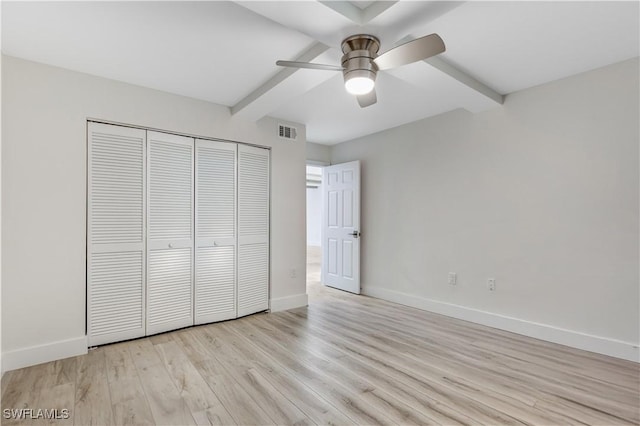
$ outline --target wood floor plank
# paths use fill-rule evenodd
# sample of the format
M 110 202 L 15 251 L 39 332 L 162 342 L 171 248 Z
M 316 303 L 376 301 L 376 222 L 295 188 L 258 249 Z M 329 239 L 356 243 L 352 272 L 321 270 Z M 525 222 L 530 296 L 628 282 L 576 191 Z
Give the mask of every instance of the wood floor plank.
M 351 310 L 362 312 L 372 315 L 379 315 L 387 321 L 405 325 L 430 324 L 422 330 L 437 333 L 446 341 L 451 337 L 466 337 L 469 342 L 476 340 L 498 344 L 502 346 L 519 348 L 525 352 L 558 361 L 555 365 L 572 366 L 581 370 L 581 375 L 600 374 L 614 374 L 618 376 L 613 381 L 616 385 L 625 386 L 630 390 L 637 390 L 640 383 L 640 365 L 633 362 L 592 353 L 484 326 L 404 306 L 366 297 L 356 303 L 351 299 L 337 296 L 333 291 L 332 303 L 325 303 L 324 299 L 311 306 L 327 308 L 333 307 L 337 304 L 346 305 Z
M 485 360 L 481 360 L 480 370 L 486 370 L 492 373 L 492 377 L 480 377 L 475 383 L 489 385 L 494 391 L 502 392 L 506 395 L 520 395 L 529 394 L 536 399 L 559 396 L 570 402 L 577 400 L 598 410 L 610 413 L 613 418 L 625 421 L 637 421 L 637 403 L 632 394 L 619 388 L 612 387 L 609 383 L 595 379 L 588 382 L 590 386 L 586 387 L 583 379 L 579 384 L 575 374 L 552 370 L 554 376 L 549 376 L 550 370 L 533 363 L 522 363 L 516 358 L 511 358 L 502 362 L 512 366 L 499 370 L 488 366 Z M 409 345 L 413 341 L 406 329 L 404 333 L 396 332 L 386 332 L 384 336 L 373 336 L 379 341 L 400 350 L 418 362 L 427 355 L 433 359 L 438 350 L 431 347 L 427 350 L 421 349 L 418 344 Z M 474 378 L 474 372 L 467 367 L 476 362 L 460 352 L 450 351 L 447 358 L 441 355 L 436 364 L 450 375 L 454 373 L 464 371 L 464 379 Z M 514 387 L 499 385 L 503 376 L 511 381 L 514 372 L 527 375 L 526 383 L 535 383 L 539 385 L 538 390 L 534 387 L 525 388 L 521 386 L 513 393 Z M 352 326 L 354 332 L 361 333 L 365 331 L 359 324 L 353 325 L 353 318 L 342 312 L 334 311 L 330 316 L 322 317 L 329 321 L 341 318 Z M 454 359 L 457 357 L 464 357 L 463 362 L 450 362 L 449 358 Z M 535 391 L 530 393 L 529 388 Z
M 199 333 L 211 350 L 211 355 L 220 362 L 231 376 L 236 380 L 253 399 L 257 405 L 265 411 L 273 421 L 279 424 L 314 424 L 305 414 L 268 383 L 256 381 L 254 376 L 249 373 L 253 366 L 250 361 L 242 354 L 230 350 L 227 344 L 218 338 L 218 332 L 225 324 L 218 324 L 196 330 L 193 333 Z
M 106 371 L 110 390 L 114 423 L 118 425 L 143 425 L 154 424 L 154 420 L 143 388 L 128 347 L 129 343 L 124 343 L 105 346 L 105 352 Z
M 253 341 L 258 342 L 257 350 L 261 350 L 283 366 L 289 369 L 303 380 L 305 384 L 311 388 L 325 399 L 338 408 L 353 421 L 360 424 L 393 424 L 394 422 L 379 409 L 361 399 L 361 395 L 351 393 L 344 387 L 342 383 L 331 380 L 323 373 L 321 369 L 309 363 L 308 358 L 305 362 L 300 355 L 287 350 L 267 337 L 262 339 L 259 335 L 252 335 Z M 239 326 L 244 326 L 248 323 L 244 321 L 237 324 Z
M 16 370 L 8 371 L 3 374 L 2 375 L 0 382 L 0 388 L 1 386 L 0 394 L 0 398 L 4 396 L 7 389 L 8 389 L 12 379 L 17 373 L 25 369 L 19 369 L 21 370 Z
M 247 425 L 271 425 L 276 424 L 255 402 L 251 397 L 227 372 L 217 359 L 211 356 L 209 350 L 200 338 L 194 334 L 192 329 L 174 334 L 174 338 L 181 346 L 196 369 L 233 418 L 236 424 Z
M 378 365 L 373 365 L 365 361 L 349 356 L 348 352 L 341 350 L 328 341 L 319 341 L 313 347 L 318 353 L 335 363 L 363 378 L 373 385 L 389 391 L 400 400 L 417 411 L 425 413 L 435 422 L 446 424 L 472 424 L 477 421 L 448 406 L 424 393 L 411 391 L 404 382 L 387 374 L 387 372 Z M 277 329 L 295 335 L 296 331 L 291 331 L 290 324 L 278 322 Z M 253 336 L 249 330 L 248 337 Z M 312 340 L 312 336 L 306 336 Z M 272 319 L 277 318 L 273 315 Z
M 513 398 L 493 394 L 487 389 L 477 389 L 456 374 L 445 374 L 427 362 L 410 358 L 405 353 L 397 353 L 394 347 L 382 345 L 369 338 L 365 334 L 359 335 L 342 329 L 340 333 L 327 334 L 323 329 L 338 329 L 333 324 L 329 325 L 310 325 L 309 334 L 317 333 L 329 342 L 340 345 L 343 349 L 378 363 L 383 368 L 389 368 L 405 374 L 412 374 L 418 381 L 417 385 L 423 388 L 426 383 L 437 392 L 431 396 L 443 400 L 454 395 L 458 398 L 462 396 L 466 398 L 466 403 L 461 405 L 459 400 L 455 407 L 475 407 L 474 412 L 464 413 L 475 417 L 484 416 L 487 422 L 516 423 L 521 422 L 539 424 L 553 424 L 553 419 L 536 409 L 528 406 Z M 339 335 L 344 333 L 347 337 Z
M 155 345 L 163 343 L 165 343 L 173 341 L 172 333 L 170 332 L 165 332 L 167 333 L 156 334 L 158 335 L 149 336 L 148 338 L 151 343 Z
M 578 389 L 584 404 L 590 405 L 596 408 L 610 413 L 615 417 L 614 413 L 623 413 L 622 419 L 628 421 L 637 421 L 637 405 L 633 393 L 612 386 L 608 383 L 595 379 L 585 383 L 584 377 L 579 377 L 582 387 Z M 551 393 L 552 396 L 559 392 L 570 400 L 575 397 L 576 376 L 562 371 L 556 371 L 551 377 L 549 370 L 532 363 L 521 363 L 521 374 L 537 374 L 545 379 L 540 382 L 541 387 L 549 388 L 553 386 L 554 380 L 557 385 Z M 405 328 L 404 333 L 397 330 L 387 330 L 384 335 L 375 337 L 380 341 L 390 341 L 389 345 L 402 350 L 406 353 L 412 353 L 413 358 L 418 360 L 425 355 L 432 357 L 436 354 L 437 349 L 432 348 L 425 350 L 415 345 L 408 345 L 412 340 Z M 327 321 L 336 321 L 340 317 L 348 327 L 355 327 L 352 331 L 356 333 L 361 333 L 365 330 L 360 325 L 353 322 L 353 318 L 343 312 L 333 311 L 329 316 L 324 313 L 319 314 Z M 451 358 L 460 357 L 466 357 L 465 363 L 453 368 L 457 371 L 475 361 L 465 355 L 464 347 L 460 347 L 458 351 L 448 351 L 447 356 Z M 519 360 L 511 358 L 501 362 L 513 365 L 511 369 L 503 369 L 508 378 L 513 371 L 519 371 L 516 365 Z M 503 385 L 504 391 L 511 395 L 521 395 L 527 392 L 526 388 L 521 387 L 518 392 L 514 393 Z M 441 358 L 437 364 L 439 368 L 450 364 L 446 358 Z M 496 378 L 501 377 L 497 375 L 493 380 L 484 380 L 481 382 L 492 385 L 497 384 Z M 485 360 L 481 360 L 483 366 L 488 366 Z M 496 358 L 496 354 L 488 353 L 492 358 Z M 379 329 L 379 324 L 374 324 L 374 329 Z M 529 383 L 537 377 L 530 376 Z M 471 376 L 467 370 L 465 379 Z M 587 383 L 591 385 L 587 388 L 583 387 Z M 394 340 L 394 332 L 397 337 Z M 601 395 L 607 395 L 604 399 Z M 493 374 L 498 372 L 494 369 Z M 611 402 L 615 399 L 615 403 Z
M 368 403 L 382 410 L 392 421 L 397 423 L 422 425 L 433 424 L 441 423 L 427 413 L 415 410 L 382 388 L 374 385 L 371 380 L 360 377 L 353 373 L 334 358 L 318 356 L 314 350 L 309 350 L 307 346 L 299 344 L 297 340 L 286 335 L 275 329 L 261 328 L 262 331 L 266 336 L 299 355 L 304 354 L 305 358 L 309 364 L 319 367 L 329 379 L 339 382 L 351 393 L 359 396 Z M 246 325 L 257 326 L 256 321 L 246 322 Z
M 35 425 L 74 425 L 73 411 L 75 396 L 75 381 L 73 382 L 67 382 L 42 389 L 36 405 L 39 409 L 47 410 L 51 413 L 52 417 L 42 417 L 37 419 L 32 423 Z
M 263 376 L 288 399 L 304 412 L 315 423 L 323 425 L 343 425 L 354 424 L 354 422 L 318 394 L 308 387 L 294 375 L 260 351 L 256 351 L 252 346 L 241 334 L 237 334 L 236 327 L 224 326 L 218 332 L 230 348 L 236 352 L 244 354 L 259 373 Z M 259 317 L 255 318 L 260 321 Z
M 77 357 L 77 366 L 75 396 L 75 406 L 72 414 L 75 425 L 109 425 L 114 424 L 113 419 L 110 394 L 107 377 L 106 370 L 105 352 L 104 348 L 98 348 L 90 351 L 86 356 Z
M 417 358 L 429 357 L 438 359 L 438 367 L 450 373 L 464 373 L 465 379 L 475 379 L 477 383 L 484 383 L 492 387 L 493 391 L 502 392 L 509 395 L 516 395 L 519 399 L 528 395 L 523 401 L 532 405 L 537 399 L 548 395 L 540 392 L 529 386 L 517 386 L 517 382 L 510 380 L 511 372 L 504 369 L 500 371 L 489 368 L 490 375 L 481 373 L 488 365 L 485 358 L 472 358 L 468 356 L 464 345 L 456 348 L 451 347 L 445 352 L 435 347 L 423 348 L 423 339 L 412 338 L 410 330 L 402 331 L 390 329 L 386 330 L 383 336 L 372 336 L 379 341 L 383 342 Z M 581 389 L 585 395 L 592 395 L 591 402 L 596 404 L 599 394 L 612 395 L 619 395 L 620 402 L 631 402 L 634 397 L 628 393 L 595 380 L 589 389 Z M 567 389 L 571 389 L 572 377 L 562 372 L 556 372 L 555 379 L 560 380 Z M 527 373 L 537 372 L 548 376 L 549 370 L 542 370 L 535 365 L 527 363 L 526 368 Z M 324 318 L 331 321 L 340 318 L 348 322 L 350 318 L 342 313 L 332 312 L 330 317 Z M 354 332 L 362 333 L 366 330 L 356 324 Z M 609 407 L 611 411 L 617 411 L 625 408 L 619 404 L 614 408 Z M 484 356 L 494 358 L 495 354 L 487 351 Z M 507 380 L 501 380 L 501 373 L 506 373 Z M 475 351 L 471 353 L 482 353 L 482 351 Z M 447 344 L 442 340 L 442 347 Z M 375 329 L 380 329 L 373 323 Z M 473 370 L 474 363 L 477 368 Z M 366 316 L 364 319 L 369 320 Z
M 595 425 L 640 424 L 640 364 L 587 352 L 368 297 L 349 294 L 319 285 L 319 251 L 310 250 L 308 277 L 309 306 L 284 312 L 255 315 L 232 321 L 205 325 L 97 348 L 84 355 L 8 372 L 2 377 L 2 409 L 58 409 L 71 407 L 71 419 L 2 419 L 2 425 L 26 424 L 126 425 L 139 424 L 185 425 L 233 424 L 246 425 L 304 424 L 333 425 L 367 424 L 560 425 Z
M 29 378 L 32 377 L 31 373 L 34 367 L 24 368 L 5 372 L 2 378 L 2 409 L 19 408 L 12 405 L 17 403 L 16 402 L 18 398 L 18 394 L 24 391 L 29 385 Z
M 61 360 L 57 360 L 47 364 L 47 382 L 52 386 L 67 384 L 76 382 L 77 368 L 77 357 L 70 357 Z
M 48 377 L 47 372 L 50 367 L 46 364 L 41 364 L 14 372 L 15 375 L 11 378 L 11 385 L 7 389 L 2 399 L 2 403 L 3 415 L 5 409 L 14 410 L 38 410 L 38 400 L 40 397 L 41 389 L 45 386 Z M 31 417 L 27 415 L 28 412 L 19 412 L 11 411 L 15 414 L 9 419 L 2 418 L 2 424 L 7 425 L 30 425 L 36 423 Z
M 161 343 L 154 344 L 155 349 L 159 353 L 181 396 L 186 402 L 194 418 L 198 424 L 205 424 L 224 425 L 234 423 L 234 420 L 215 394 L 207 384 L 197 370 L 191 363 L 187 356 L 173 339 Z
M 479 422 L 488 424 L 493 423 L 508 424 L 519 423 L 516 419 L 506 415 L 493 407 L 482 404 L 445 386 L 439 386 L 431 380 L 419 376 L 410 368 L 405 368 L 402 364 L 395 363 L 386 356 L 378 357 L 366 350 L 367 344 L 347 342 L 338 338 L 332 333 L 313 335 L 319 331 L 305 326 L 304 331 L 311 339 L 318 338 L 318 346 L 335 348 L 352 357 L 356 365 L 365 366 L 370 370 L 378 371 L 397 383 L 408 388 L 418 402 L 427 406 L 435 405 L 443 416 L 451 417 L 461 423 L 474 423 Z M 464 421 L 469 418 L 474 419 L 472 422 Z M 282 328 L 287 326 L 279 324 Z M 367 377 L 375 377 L 374 374 Z
M 147 339 L 140 339 L 129 342 L 129 349 L 148 402 L 154 421 L 158 424 L 195 425 L 195 421 L 186 403 L 175 386 L 164 365 L 154 348 L 152 343 Z
M 234 418 L 236 424 L 245 425 L 274 425 L 276 424 L 262 408 L 258 406 L 248 393 L 233 379 L 226 374 L 219 375 L 211 372 L 218 370 L 215 361 L 209 360 L 194 365 L 207 381 L 232 417 Z
M 370 325 L 380 325 L 382 329 L 394 329 L 403 335 L 407 332 L 407 328 L 411 328 L 425 337 L 431 337 L 438 347 L 446 346 L 451 341 L 455 342 L 457 337 L 466 344 L 492 345 L 494 350 L 500 353 L 502 349 L 525 356 L 532 353 L 532 344 L 535 344 L 535 355 L 529 357 L 528 361 L 534 365 L 542 363 L 544 367 L 554 369 L 558 372 L 568 374 L 572 373 L 582 377 L 587 376 L 606 383 L 613 388 L 623 388 L 627 391 L 637 389 L 640 384 L 640 368 L 638 364 L 602 356 L 598 359 L 588 356 L 584 356 L 584 352 L 554 344 L 533 339 L 526 342 L 522 341 L 523 337 L 511 333 L 506 337 L 504 331 L 485 328 L 476 332 L 471 328 L 480 326 L 460 321 L 464 325 L 452 323 L 450 318 L 446 320 L 446 327 L 441 326 L 440 321 L 429 321 L 429 328 L 415 326 L 425 323 L 425 318 L 421 321 L 409 321 L 398 312 L 390 315 L 389 310 L 363 310 L 357 305 L 350 303 L 350 309 L 336 310 L 334 305 L 324 306 L 322 312 L 338 312 L 338 314 L 367 315 Z M 558 357 L 558 351 L 570 354 L 565 357 Z M 423 315 L 435 315 L 425 311 Z M 625 364 L 624 370 L 618 367 Z

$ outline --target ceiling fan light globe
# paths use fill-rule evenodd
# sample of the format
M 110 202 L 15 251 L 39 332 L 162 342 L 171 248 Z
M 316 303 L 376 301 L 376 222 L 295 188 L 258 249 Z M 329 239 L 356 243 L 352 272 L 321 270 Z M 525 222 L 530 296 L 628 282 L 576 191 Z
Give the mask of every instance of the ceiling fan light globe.
M 366 94 L 370 92 L 374 89 L 375 83 L 373 79 L 366 77 L 353 77 L 345 81 L 345 88 L 350 94 L 357 95 L 362 95 Z

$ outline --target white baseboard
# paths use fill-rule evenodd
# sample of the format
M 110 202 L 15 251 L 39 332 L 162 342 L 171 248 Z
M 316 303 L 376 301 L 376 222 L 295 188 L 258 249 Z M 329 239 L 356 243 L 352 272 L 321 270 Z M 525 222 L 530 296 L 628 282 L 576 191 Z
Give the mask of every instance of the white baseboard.
M 588 334 L 556 327 L 550 325 L 533 322 L 467 307 L 420 297 L 387 289 L 372 287 L 363 288 L 363 294 L 373 297 L 435 313 L 531 337 L 575 348 L 637 362 L 640 362 L 640 352 L 638 344 Z
M 34 365 L 88 353 L 88 348 L 86 336 L 82 337 L 54 342 L 42 345 L 34 346 L 6 352 L 2 353 L 2 372 L 13 370 Z
M 308 304 L 308 297 L 306 293 L 296 295 L 278 298 L 271 298 L 271 312 L 276 312 L 281 311 L 307 306 Z

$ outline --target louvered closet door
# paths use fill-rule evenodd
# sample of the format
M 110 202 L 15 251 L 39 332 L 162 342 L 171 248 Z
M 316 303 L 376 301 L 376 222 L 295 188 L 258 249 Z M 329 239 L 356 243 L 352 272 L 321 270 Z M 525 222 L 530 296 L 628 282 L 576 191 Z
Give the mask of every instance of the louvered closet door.
M 238 317 L 269 309 L 269 157 L 269 151 L 265 149 L 239 145 L 238 150 L 238 306 Z
M 236 318 L 236 248 L 237 244 L 236 231 L 236 167 L 237 145 L 230 143 L 196 140 L 196 250 L 195 273 L 195 323 L 199 324 Z
M 147 288 L 147 335 L 193 325 L 193 184 L 194 142 L 193 138 L 148 131 L 148 193 Z
M 88 215 L 87 220 L 88 242 L 87 265 L 87 324 L 88 344 L 92 346 L 143 336 L 145 332 L 144 314 L 145 302 L 144 214 L 145 208 L 145 154 L 146 134 L 144 130 L 88 122 Z

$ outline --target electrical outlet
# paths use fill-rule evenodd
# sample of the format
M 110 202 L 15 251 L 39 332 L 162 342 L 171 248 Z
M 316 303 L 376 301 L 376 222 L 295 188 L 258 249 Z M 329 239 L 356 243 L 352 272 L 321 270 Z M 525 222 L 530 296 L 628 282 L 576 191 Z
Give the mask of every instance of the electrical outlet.
M 491 291 L 495 291 L 496 287 L 496 282 L 495 278 L 489 278 L 487 282 L 488 289 Z
M 297 272 L 295 268 L 292 268 L 290 271 L 290 277 L 292 278 L 296 278 L 297 274 Z
M 452 285 L 456 285 L 457 281 L 457 277 L 456 273 L 452 272 L 449 272 L 448 279 L 448 284 Z

